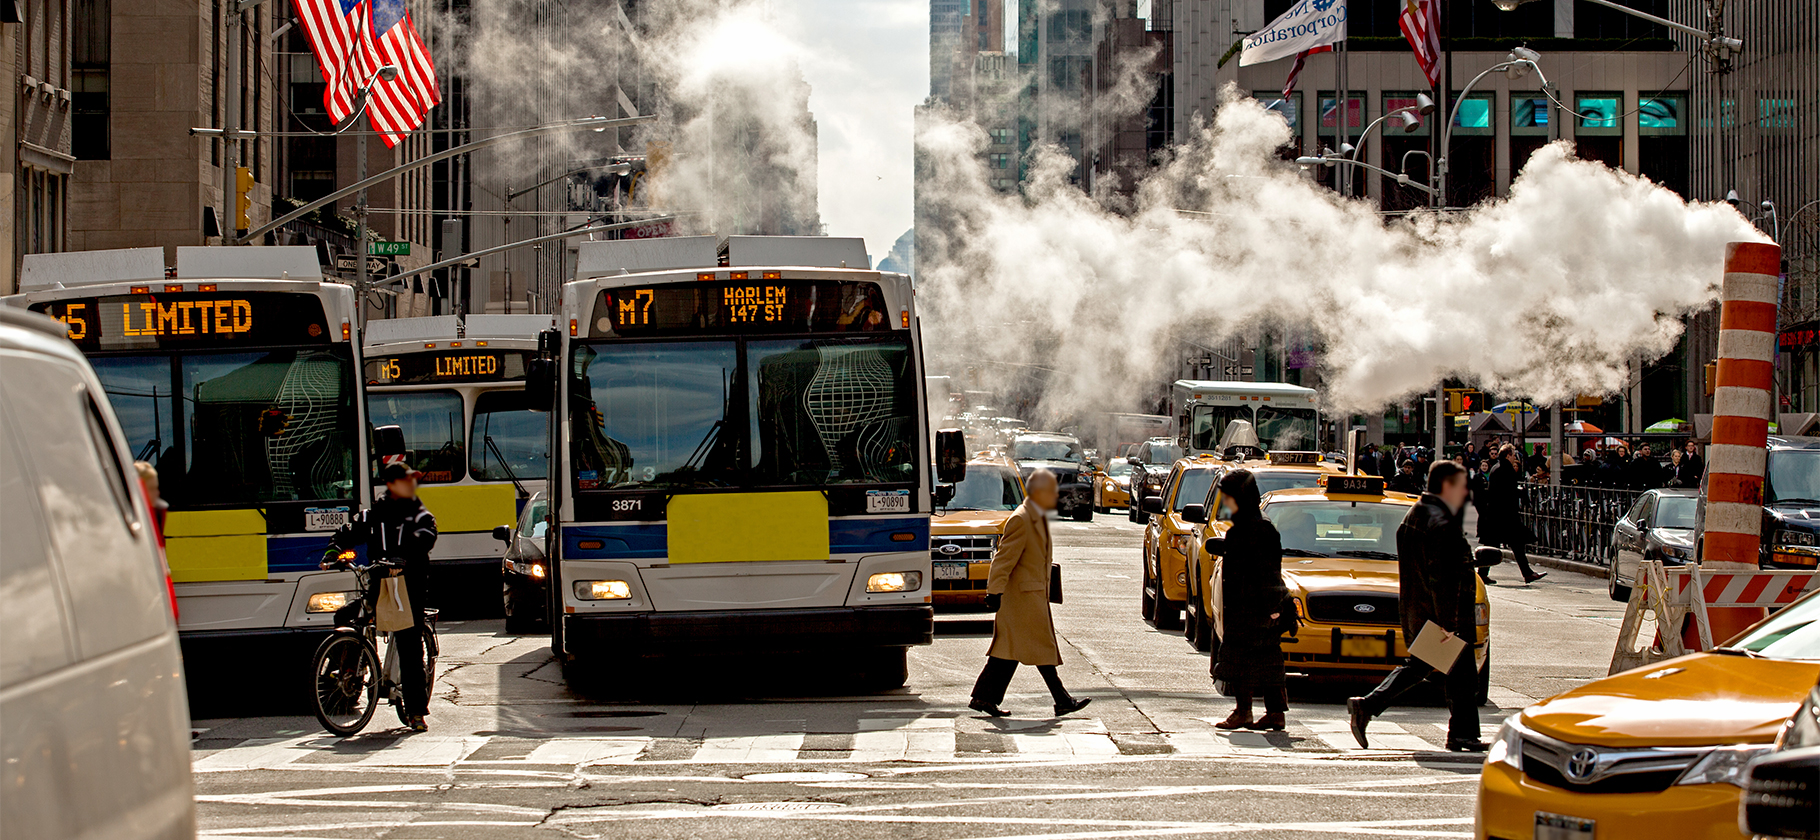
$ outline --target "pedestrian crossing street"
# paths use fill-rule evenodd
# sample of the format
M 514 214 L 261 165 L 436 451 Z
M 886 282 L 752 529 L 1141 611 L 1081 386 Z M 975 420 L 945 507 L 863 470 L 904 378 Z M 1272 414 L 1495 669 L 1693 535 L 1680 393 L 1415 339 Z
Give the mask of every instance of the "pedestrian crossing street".
M 1211 726 L 1218 718 L 1193 719 L 1178 732 L 1114 733 L 1097 717 L 1027 720 L 932 715 L 864 718 L 836 733 L 779 725 L 765 732 L 707 726 L 698 735 L 499 733 L 461 735 L 417 734 L 377 728 L 353 739 L 339 739 L 321 732 L 241 739 L 218 738 L 201 731 L 195 743 L 194 768 L 197 773 L 241 772 L 250 770 L 360 767 L 577 768 L 588 766 L 671 764 L 724 765 L 822 763 L 954 763 L 1047 760 L 1094 763 L 1124 756 L 1229 757 L 1377 757 L 1441 751 L 1445 738 L 1445 712 L 1416 709 L 1401 720 L 1379 718 L 1370 727 L 1372 750 L 1359 750 L 1343 717 L 1303 717 L 1282 732 L 1224 732 Z

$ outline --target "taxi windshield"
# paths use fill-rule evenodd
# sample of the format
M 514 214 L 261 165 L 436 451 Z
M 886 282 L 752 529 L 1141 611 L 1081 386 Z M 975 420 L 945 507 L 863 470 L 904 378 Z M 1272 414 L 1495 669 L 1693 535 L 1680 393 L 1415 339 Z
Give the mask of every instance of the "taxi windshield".
M 1187 504 L 1203 504 L 1214 482 L 1215 472 L 1211 467 L 1189 470 L 1184 470 L 1179 479 L 1179 486 L 1173 500 L 1172 508 L 1173 512 L 1180 512 Z
M 947 510 L 972 510 L 1007 511 L 1016 509 L 1022 502 L 1024 497 L 1021 484 L 1015 472 L 1005 467 L 981 464 L 967 464 L 965 477 L 954 484 L 955 494 L 952 500 L 943 507 Z
M 1014 456 L 1018 461 L 1033 460 L 1058 461 L 1074 463 L 1081 463 L 1083 456 L 1080 445 L 1075 441 L 1032 439 L 1019 439 L 1014 442 Z
M 1129 476 L 1132 470 L 1131 466 L 1128 461 L 1118 460 L 1114 460 L 1107 463 L 1105 467 L 1105 471 L 1108 476 L 1116 477 Z
M 1408 506 L 1369 502 L 1321 501 L 1286 501 L 1265 505 L 1264 514 L 1279 530 L 1285 557 L 1353 557 L 1390 560 L 1396 560 L 1396 530 L 1409 510 Z
M 1320 473 L 1312 471 L 1295 471 L 1269 472 L 1253 471 L 1260 495 L 1279 490 L 1289 489 L 1312 488 L 1318 486 Z
M 1800 660 L 1820 660 L 1820 597 L 1809 596 L 1783 609 L 1732 643 L 1718 650 L 1742 652 L 1770 658 Z

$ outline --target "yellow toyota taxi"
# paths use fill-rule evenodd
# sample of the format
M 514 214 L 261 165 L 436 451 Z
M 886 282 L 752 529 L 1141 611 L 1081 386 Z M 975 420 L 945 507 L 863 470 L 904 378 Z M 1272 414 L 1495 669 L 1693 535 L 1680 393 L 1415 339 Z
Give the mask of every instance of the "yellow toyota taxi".
M 1739 803 L 1749 763 L 1772 749 L 1779 730 L 1820 678 L 1820 595 L 1809 594 L 1712 651 L 1670 659 L 1597 680 L 1528 707 L 1506 721 L 1491 744 L 1480 780 L 1474 830 L 1478 840 L 1606 840 L 1610 838 L 1675 838 L 1679 840 L 1738 840 L 1750 837 L 1739 828 Z
M 1338 465 L 1322 461 L 1318 452 L 1309 451 L 1275 451 L 1260 459 L 1230 460 L 1221 464 L 1220 476 L 1227 470 L 1242 468 L 1253 472 L 1261 494 L 1287 489 L 1316 487 L 1322 476 L 1345 474 Z M 1192 534 L 1187 541 L 1187 576 L 1190 590 L 1186 604 L 1184 630 L 1186 637 L 1197 650 L 1210 652 L 1212 639 L 1210 583 L 1214 567 L 1201 549 L 1205 537 L 1223 535 L 1225 523 L 1204 523 L 1194 524 Z M 1197 515 L 1204 519 L 1220 508 L 1216 481 L 1207 494 L 1204 508 Z
M 1111 460 L 1093 472 L 1093 505 L 1097 512 L 1108 513 L 1113 507 L 1128 508 L 1132 505 L 1132 492 L 1130 486 L 1133 469 L 1127 460 Z
M 983 605 L 992 555 L 1007 522 L 1024 499 L 1023 485 L 1015 464 L 1003 456 L 987 456 L 969 461 L 965 478 L 953 485 L 953 495 L 946 502 L 938 503 L 931 518 L 932 590 L 933 606 L 938 611 Z
M 1160 630 L 1176 630 L 1182 627 L 1182 613 L 1187 593 L 1186 558 L 1195 525 L 1181 515 L 1185 506 L 1203 503 L 1223 463 L 1212 455 L 1204 454 L 1176 460 L 1159 496 L 1146 496 L 1140 503 L 1147 519 L 1144 536 L 1142 566 L 1141 616 Z
M 1283 649 L 1288 670 L 1307 675 L 1382 673 L 1393 669 L 1408 657 L 1399 617 L 1399 572 L 1395 533 L 1418 496 L 1385 490 L 1383 479 L 1374 476 L 1326 475 L 1315 488 L 1277 490 L 1264 496 L 1262 510 L 1282 536 L 1284 582 L 1294 600 L 1300 623 L 1295 639 L 1284 639 Z M 1489 687 L 1489 603 L 1482 583 L 1475 578 L 1475 620 L 1474 655 L 1479 667 L 1478 700 L 1483 703 Z M 1215 560 L 1202 602 L 1211 617 L 1212 644 L 1217 645 L 1221 612 L 1220 563 Z

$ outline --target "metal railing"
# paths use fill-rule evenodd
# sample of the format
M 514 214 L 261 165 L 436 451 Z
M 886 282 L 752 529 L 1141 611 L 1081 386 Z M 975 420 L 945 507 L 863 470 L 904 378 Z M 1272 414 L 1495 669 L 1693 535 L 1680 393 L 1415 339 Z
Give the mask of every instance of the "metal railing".
M 1528 548 L 1531 552 L 1607 566 L 1612 562 L 1611 549 L 1614 525 L 1636 502 L 1643 491 L 1566 485 L 1523 483 L 1518 488 L 1520 518 L 1536 536 Z

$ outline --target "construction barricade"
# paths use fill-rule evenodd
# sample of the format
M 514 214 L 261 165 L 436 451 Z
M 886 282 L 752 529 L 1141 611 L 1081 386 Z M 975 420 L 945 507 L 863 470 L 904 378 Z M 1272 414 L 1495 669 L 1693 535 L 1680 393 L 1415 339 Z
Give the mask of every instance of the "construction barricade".
M 1820 588 L 1820 572 L 1777 570 L 1717 570 L 1703 573 L 1698 566 L 1666 568 L 1657 560 L 1641 562 L 1608 673 L 1614 674 L 1691 652 L 1711 650 L 1715 645 L 1709 609 L 1752 609 L 1773 611 L 1789 604 L 1808 592 Z

